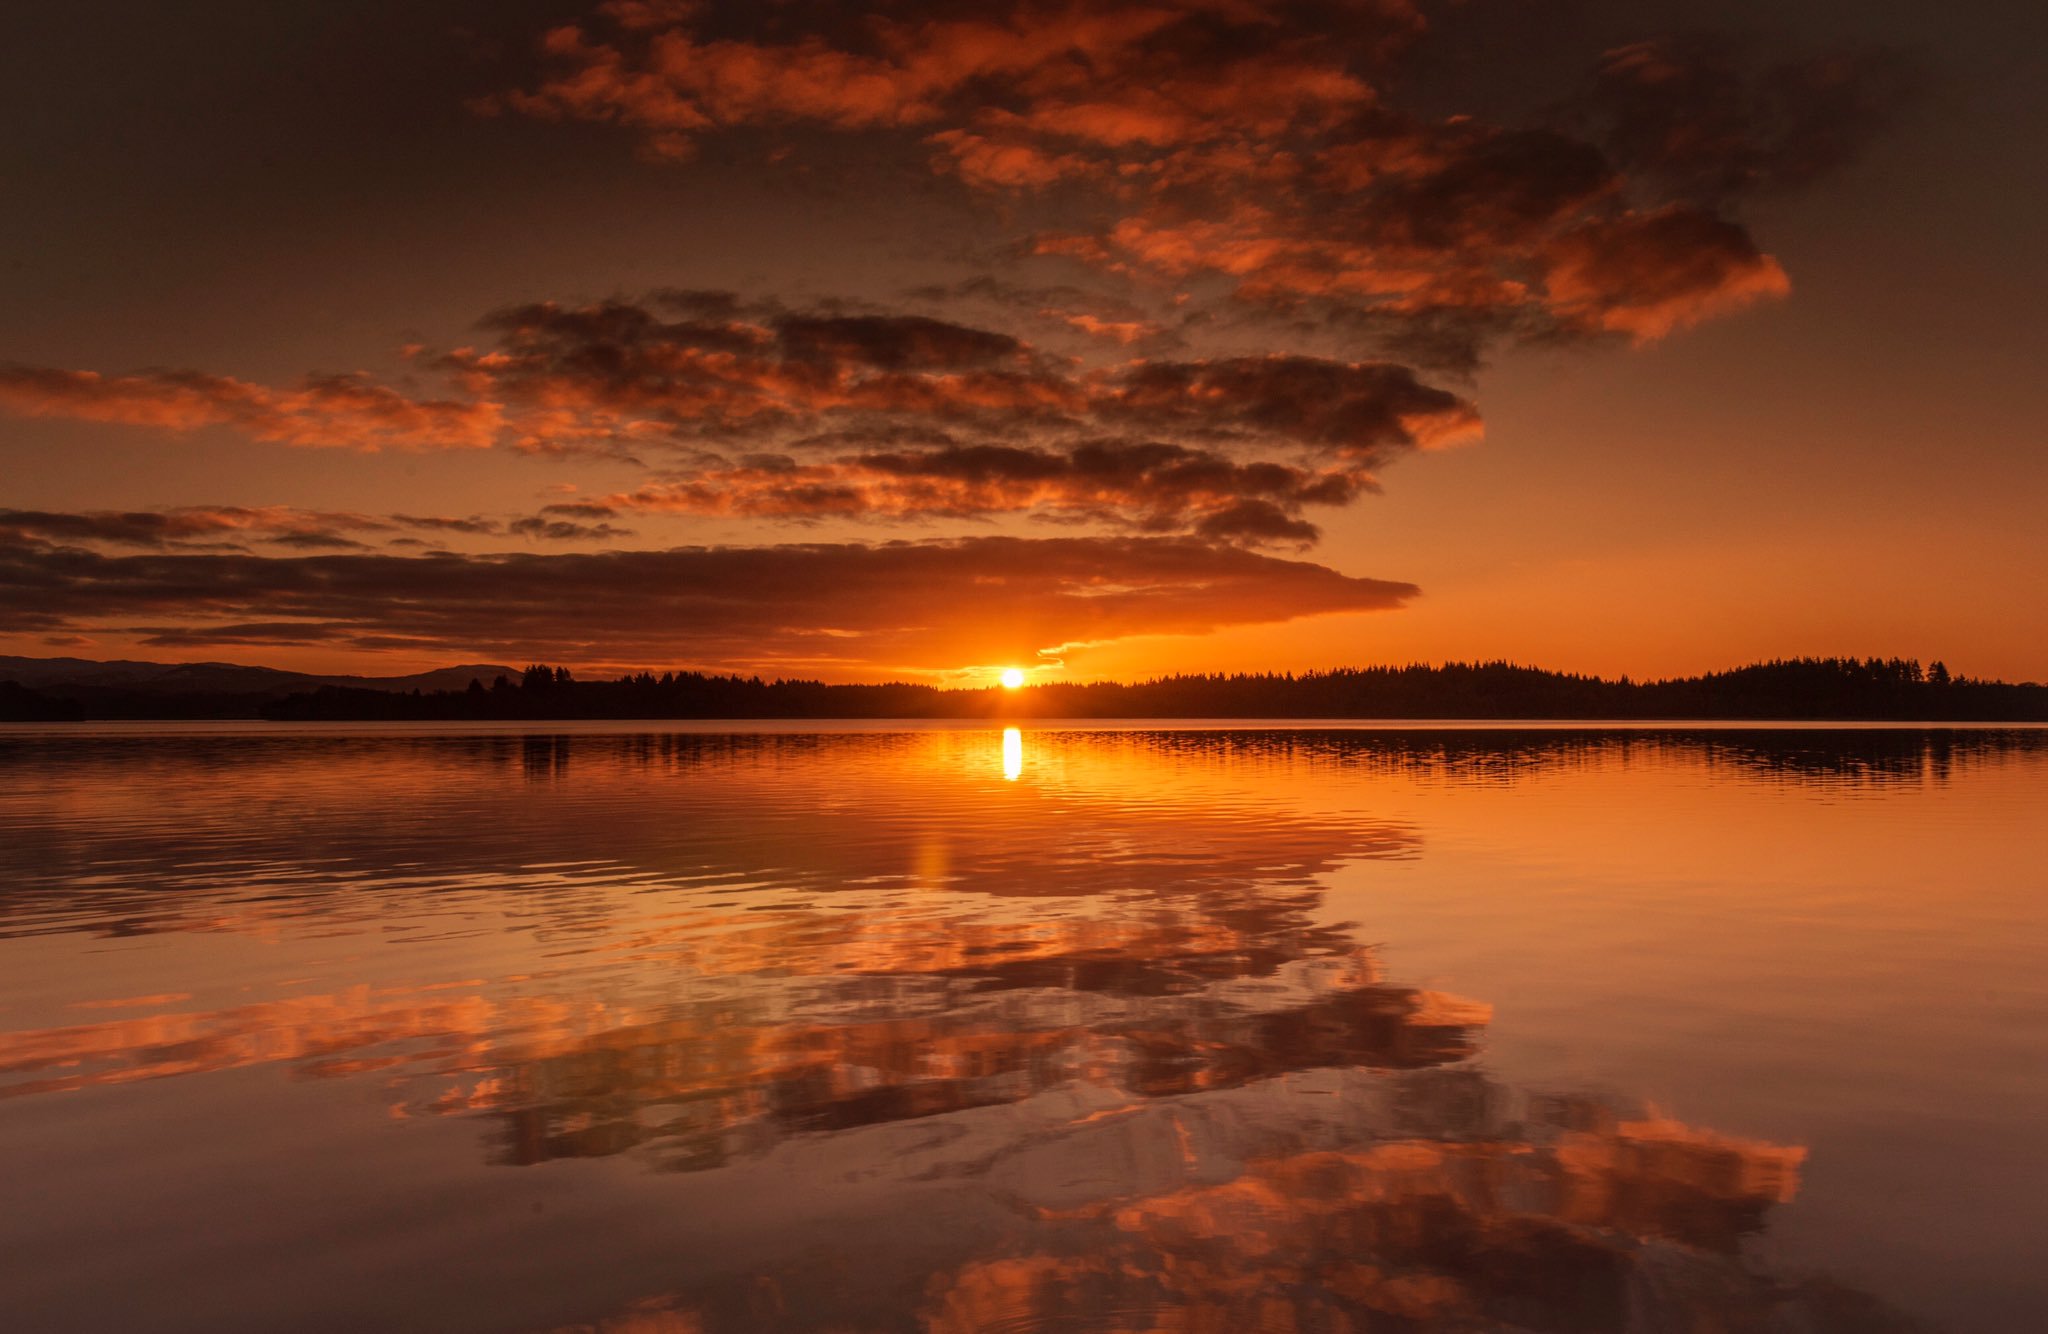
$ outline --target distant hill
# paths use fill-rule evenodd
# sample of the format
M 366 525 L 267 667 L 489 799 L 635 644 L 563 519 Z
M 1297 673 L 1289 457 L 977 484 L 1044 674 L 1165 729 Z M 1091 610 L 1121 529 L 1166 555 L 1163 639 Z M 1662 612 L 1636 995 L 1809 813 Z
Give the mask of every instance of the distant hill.
M 518 678 L 520 669 L 487 663 L 455 666 L 404 676 L 319 675 L 222 662 L 166 663 L 130 660 L 97 661 L 70 657 L 44 658 L 0 656 L 0 683 L 13 683 L 21 689 L 0 696 L 0 720 L 17 721 L 76 716 L 99 718 L 195 718 L 258 717 L 263 706 L 296 693 L 328 688 L 400 693 L 460 690 L 474 678 L 490 685 L 500 674 Z
M 127 660 L 99 661 L 65 657 L 43 658 L 0 656 L 0 680 L 12 680 L 36 690 L 119 689 L 158 694 L 215 693 L 313 689 L 323 685 L 394 691 L 463 689 L 473 677 L 489 685 L 500 673 L 517 679 L 520 669 L 502 665 L 480 664 L 453 666 L 405 676 L 381 677 L 311 674 L 221 662 L 167 663 Z

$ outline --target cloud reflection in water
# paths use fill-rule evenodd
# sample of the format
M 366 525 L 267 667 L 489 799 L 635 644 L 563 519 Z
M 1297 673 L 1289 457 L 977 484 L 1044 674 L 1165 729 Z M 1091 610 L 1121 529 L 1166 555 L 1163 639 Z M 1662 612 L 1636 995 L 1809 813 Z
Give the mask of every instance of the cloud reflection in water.
M 1874 740 L 1869 754 L 1734 734 L 1713 738 L 1217 732 L 1035 733 L 1013 730 L 889 735 L 254 736 L 0 741 L 13 874 L 0 892 L 0 941 L 50 982 L 12 995 L 0 1044 L 0 1112 L 120 1096 L 127 1152 L 149 1154 L 159 1125 L 219 1104 L 213 1080 L 274 1067 L 339 1114 L 295 1134 L 298 1152 L 386 1178 L 393 1203 L 520 1167 L 589 1172 L 604 1158 L 701 1183 L 712 1200 L 771 1181 L 811 1183 L 765 1199 L 797 1231 L 838 1191 L 899 1222 L 943 1198 L 948 1227 L 858 1226 L 835 1243 L 860 1278 L 812 1273 L 802 1247 L 637 1263 L 562 1293 L 592 1328 L 1445 1329 L 1900 1328 L 1870 1300 L 1815 1280 L 1770 1278 L 1745 1265 L 1742 1247 L 1796 1191 L 1805 1148 L 1731 1137 L 1646 1112 L 1624 1096 L 1508 1086 L 1478 1064 L 1493 1007 L 1388 976 L 1380 952 L 1325 905 L 1335 872 L 1422 857 L 1423 829 L 1373 811 L 1374 775 L 1487 785 L 1615 762 L 1725 766 L 1740 781 L 1830 788 L 1930 782 L 2020 753 L 1964 738 Z M 461 1127 L 466 1158 L 399 1168 L 398 1127 Z M 285 1203 L 258 1193 L 236 1205 L 258 1216 Z

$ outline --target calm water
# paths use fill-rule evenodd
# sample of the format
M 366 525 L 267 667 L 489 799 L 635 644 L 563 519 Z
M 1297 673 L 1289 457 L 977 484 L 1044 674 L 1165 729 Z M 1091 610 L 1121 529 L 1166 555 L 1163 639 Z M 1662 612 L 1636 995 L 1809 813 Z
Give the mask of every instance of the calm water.
M 1189 729 L 643 732 L 614 726 L 547 733 L 149 729 L 0 732 L 0 1324 L 12 1331 L 717 1331 L 2030 1330 L 2048 1325 L 2048 732 Z

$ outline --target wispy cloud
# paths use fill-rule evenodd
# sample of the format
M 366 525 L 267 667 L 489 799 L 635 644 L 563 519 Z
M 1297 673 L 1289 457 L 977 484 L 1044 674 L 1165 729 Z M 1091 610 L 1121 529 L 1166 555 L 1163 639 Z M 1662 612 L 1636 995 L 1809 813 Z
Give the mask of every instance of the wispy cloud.
M 198 371 L 151 370 L 119 375 L 38 366 L 0 365 L 0 408 L 20 414 L 185 430 L 217 425 L 233 427 L 256 439 L 295 445 L 375 450 L 381 448 L 485 448 L 498 440 L 503 426 L 493 405 L 484 402 L 418 398 L 359 374 L 313 376 L 292 387 L 276 388 Z

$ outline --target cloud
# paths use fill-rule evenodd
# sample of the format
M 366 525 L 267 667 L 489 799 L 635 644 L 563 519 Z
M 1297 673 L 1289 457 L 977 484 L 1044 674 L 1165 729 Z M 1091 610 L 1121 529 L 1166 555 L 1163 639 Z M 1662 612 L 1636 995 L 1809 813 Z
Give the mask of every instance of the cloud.
M 1161 325 L 1144 320 L 1107 320 L 1090 313 L 1068 313 L 1049 309 L 1041 311 L 1042 315 L 1059 320 L 1092 337 L 1107 339 L 1126 346 L 1160 337 L 1166 332 Z
M 1319 530 L 1299 517 L 1305 506 L 1342 506 L 1372 487 L 1364 473 L 1345 464 L 1315 468 L 1269 461 L 1239 462 L 1215 451 L 1162 442 L 1111 438 L 1088 440 L 1061 451 L 988 444 L 858 454 L 819 465 L 772 459 L 674 482 L 657 482 L 607 497 L 603 506 L 547 506 L 544 513 L 601 509 L 710 516 L 811 520 L 832 517 L 890 518 L 973 517 L 1021 513 L 1058 522 L 1093 522 L 1151 533 L 1193 532 L 1218 540 L 1253 544 L 1314 542 Z
M 512 534 L 557 541 L 604 540 L 633 536 L 633 530 L 605 523 L 586 524 L 564 519 L 551 519 L 540 516 L 529 516 L 510 521 L 505 530 Z
M 543 507 L 543 513 L 578 519 L 607 519 L 615 516 L 616 511 L 610 506 L 601 502 L 585 501 L 553 502 Z
M 760 324 L 664 320 L 654 304 L 611 302 L 576 309 L 534 304 L 494 318 L 499 346 L 451 354 L 470 391 L 547 419 L 553 441 L 753 444 L 753 457 L 736 465 L 718 453 L 641 491 L 608 497 L 607 507 L 716 515 L 789 518 L 955 516 L 1042 510 L 1067 518 L 1090 516 L 1156 531 L 1199 530 L 1215 510 L 1256 498 L 1296 513 L 1304 504 L 1343 504 L 1371 487 L 1370 472 L 1406 452 L 1476 436 L 1481 426 L 1474 406 L 1396 364 L 1291 356 L 1132 361 L 1091 369 L 1060 361 L 1013 337 L 924 317 L 779 316 Z
M 782 315 L 764 324 L 663 320 L 655 301 L 609 301 L 579 308 L 537 303 L 498 314 L 487 322 L 500 339 L 490 350 L 460 349 L 439 360 L 469 390 L 559 446 L 574 442 L 720 438 L 884 437 L 894 432 L 1002 434 L 1137 422 L 1144 430 L 1237 437 L 1279 447 L 1335 447 L 1361 454 L 1469 435 L 1477 428 L 1476 410 L 1454 394 L 1425 385 L 1405 366 L 1290 356 L 1184 361 L 1135 360 L 1093 370 L 1076 367 L 1006 334 L 922 317 Z M 1302 393 L 1327 395 L 1328 404 L 1302 403 Z
M 1023 344 L 1013 336 L 921 316 L 787 316 L 775 320 L 773 336 L 785 362 L 812 363 L 834 367 L 863 367 L 881 371 L 959 371 L 1010 364 L 1029 365 L 1031 361 Z
M 701 140 L 740 129 L 887 136 L 972 192 L 1046 197 L 1074 223 L 1042 227 L 1025 248 L 1143 283 L 1220 280 L 1239 306 L 1292 318 L 1307 312 L 1401 354 L 1469 370 L 1500 339 L 1619 334 L 1641 342 L 1786 291 L 1786 283 L 1725 206 L 1746 195 L 1801 187 L 1848 163 L 1893 117 L 1916 81 L 1909 63 L 1886 51 L 1831 52 L 1765 64 L 1724 41 L 1654 38 L 1598 55 L 1589 78 L 1519 125 L 1473 115 L 1468 108 L 1404 106 L 1403 64 L 1429 27 L 1414 4 L 1244 0 L 1049 5 L 1010 0 L 963 15 L 943 5 L 896 5 L 865 21 L 728 9 L 600 10 L 590 22 L 557 29 L 543 43 L 548 72 L 536 86 L 495 100 L 495 109 L 616 125 L 638 135 L 655 156 L 686 157 Z M 1763 261 L 1709 290 L 1700 273 L 1726 261 L 1732 245 L 1717 229 L 1671 227 L 1624 266 L 1553 262 L 1560 249 L 1681 206 L 1704 210 Z M 1080 315 L 1073 327 L 1131 343 L 1144 324 Z
M 1380 471 L 1406 454 L 1478 435 L 1478 410 L 1414 368 L 1472 369 L 1503 339 L 1649 341 L 1789 292 L 1789 276 L 1730 210 L 1745 197 L 1804 186 L 1851 159 L 1892 114 L 1912 80 L 1885 53 L 1831 53 L 1765 65 L 1728 43 L 1658 39 L 1610 49 L 1548 110 L 1515 117 L 1409 104 L 1405 63 L 1429 28 L 1411 0 L 1101 0 L 1097 3 L 899 3 L 855 11 L 621 0 L 545 35 L 540 79 L 480 109 L 623 127 L 657 156 L 684 157 L 717 135 L 869 135 L 1021 222 L 1007 253 L 1033 282 L 986 274 L 910 294 L 939 313 L 679 290 L 577 303 L 527 301 L 486 315 L 469 345 L 408 351 L 413 372 L 395 384 L 356 371 L 271 387 L 208 372 L 0 366 L 0 409 L 181 430 L 229 426 L 262 441 L 369 448 L 498 448 L 637 463 L 642 483 L 516 517 L 385 517 L 387 545 L 424 533 L 600 544 L 630 536 L 621 514 L 794 521 L 977 522 L 1005 516 L 1250 548 L 1314 543 L 1316 513 L 1377 491 Z M 296 520 L 171 535 L 163 516 L 71 516 L 87 536 L 16 524 L 23 540 L 169 549 L 225 539 L 347 551 L 373 530 Z M 1228 355 L 1191 342 L 1249 322 L 1353 349 L 1342 355 Z
M 218 425 L 232 426 L 256 439 L 303 446 L 342 447 L 373 450 L 389 446 L 408 448 L 484 448 L 492 444 L 501 430 L 494 407 L 484 402 L 416 399 L 360 374 L 310 376 L 296 387 L 280 389 L 193 371 L 156 370 L 109 377 L 94 371 L 0 364 L 0 407 L 19 414 L 186 430 Z
M 1418 31 L 1422 20 L 1403 0 L 1342 4 L 1259 4 L 1244 0 L 1201 0 L 1173 7 L 1141 2 L 1014 6 L 970 18 L 882 16 L 835 33 L 811 32 L 780 40 L 703 36 L 692 11 L 678 11 L 665 23 L 612 11 L 609 35 L 575 24 L 549 31 L 542 46 L 554 72 L 537 87 L 486 100 L 479 109 L 618 124 L 638 132 L 651 156 L 682 160 L 707 132 L 743 126 L 811 123 L 843 130 L 939 129 L 984 110 L 998 133 L 1014 121 L 1043 135 L 1116 146 L 1186 142 L 1228 130 L 1321 114 L 1371 98 L 1370 88 L 1313 51 L 1304 19 L 1339 20 L 1368 43 L 1392 44 Z
M 1343 575 L 1324 566 L 1181 538 L 1081 537 L 1038 539 L 984 537 L 949 541 L 725 547 L 567 554 L 258 556 L 245 554 L 102 554 L 84 550 L 0 543 L 0 632 L 142 636 L 153 646 L 309 644 L 577 661 L 598 659 L 753 669 L 934 671 L 1021 660 L 1070 646 L 1147 634 L 1191 634 L 1320 614 L 1393 609 L 1417 594 L 1411 585 Z
M 612 300 L 578 306 L 532 303 L 497 312 L 483 322 L 496 341 L 490 348 L 457 348 L 430 361 L 471 398 L 492 403 L 510 422 L 512 443 L 540 451 L 613 450 L 689 441 L 799 434 L 825 430 L 828 418 L 885 417 L 916 419 L 934 428 L 986 418 L 1014 426 L 1020 419 L 1054 416 L 1084 406 L 1084 391 L 1054 360 L 1005 333 L 913 315 L 840 315 L 822 312 L 761 312 L 749 307 L 735 319 L 703 319 L 696 295 L 679 311 L 673 294 L 659 293 L 644 302 Z
M 1460 122 L 1430 127 L 1387 125 L 1376 120 L 1314 152 L 1282 156 L 1283 170 L 1261 165 L 1257 181 L 1239 178 L 1232 168 L 1132 200 L 1091 232 L 1043 233 L 1032 242 L 1036 254 L 1074 258 L 1092 267 L 1184 282 L 1224 280 L 1239 307 L 1322 318 L 1419 363 L 1470 370 L 1496 341 L 1623 333 L 1640 342 L 1789 290 L 1783 273 L 1738 223 L 1693 204 L 1629 205 L 1630 187 L 1594 148 L 1550 132 L 1503 131 Z M 1628 265 L 1593 264 L 1582 252 L 1589 242 L 1611 237 L 1632 244 Z M 1665 308 L 1666 318 L 1612 323 L 1587 313 L 1647 308 Z M 1671 312 L 1678 293 L 1690 298 L 1683 314 Z
M 1098 417 L 1142 423 L 1150 431 L 1182 430 L 1203 438 L 1247 438 L 1331 449 L 1352 460 L 1375 461 L 1406 449 L 1450 443 L 1473 436 L 1479 429 L 1478 411 L 1455 394 L 1423 384 L 1409 367 L 1384 362 L 1354 363 L 1292 354 L 1199 361 L 1135 362 L 1107 381 L 1091 406 Z
M 90 543 L 161 549 L 234 537 L 300 546 L 352 547 L 362 545 L 347 535 L 391 531 L 394 521 L 348 512 L 318 511 L 287 507 L 190 506 L 163 510 L 62 512 L 0 509 L 0 541 Z
M 472 515 L 467 518 L 306 510 L 294 507 L 189 506 L 149 511 L 43 511 L 0 509 L 0 542 L 23 546 L 78 545 L 167 550 L 246 550 L 246 543 L 258 542 L 296 549 L 370 549 L 361 536 L 378 537 L 387 545 L 419 545 L 416 539 L 383 537 L 403 529 L 452 533 L 475 537 L 529 536 L 554 540 L 603 539 L 632 535 L 629 530 L 604 524 L 583 524 L 552 516 L 558 512 L 602 509 L 594 506 L 549 506 L 543 515 L 498 519 Z
M 392 521 L 416 529 L 449 532 L 481 536 L 494 536 L 504 533 L 504 526 L 497 521 L 474 515 L 466 517 L 436 516 L 420 516 L 395 514 L 391 516 Z
M 287 548 L 331 550 L 343 549 L 352 550 L 370 550 L 372 545 L 332 532 L 290 532 L 270 536 L 266 540 Z
M 1693 200 L 1707 202 L 1800 189 L 1853 161 L 1917 93 L 1923 74 L 1901 51 L 1867 47 L 1765 64 L 1729 41 L 1699 35 L 1639 42 L 1606 52 L 1580 102 L 1611 158 L 1625 169 L 1650 177 Z
M 1586 331 L 1623 333 L 1643 343 L 1762 298 L 1782 296 L 1789 290 L 1789 280 L 1775 259 L 1759 252 L 1742 228 L 1688 205 L 1591 223 L 1555 239 L 1546 254 L 1548 291 L 1562 323 Z
M 1174 360 L 1139 358 L 1092 366 L 1054 355 L 1008 333 L 919 315 L 798 311 L 706 293 L 658 293 L 642 302 L 532 303 L 502 310 L 482 322 L 495 341 L 418 359 L 449 378 L 451 397 L 436 401 L 493 424 L 501 446 L 555 454 L 657 454 L 664 466 L 651 485 L 596 504 L 558 505 L 508 524 L 482 517 L 346 516 L 355 527 L 399 526 L 473 535 L 515 534 L 560 541 L 624 537 L 608 509 L 787 519 L 975 518 L 1014 513 L 1155 533 L 1190 532 L 1237 540 L 1313 541 L 1302 507 L 1343 505 L 1376 488 L 1375 471 L 1407 452 L 1478 435 L 1478 412 L 1460 396 L 1425 383 L 1404 365 L 1288 355 Z M 147 545 L 213 528 L 294 544 L 346 545 L 345 528 L 301 516 L 194 510 L 172 515 L 70 516 L 79 537 Z

